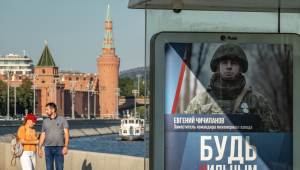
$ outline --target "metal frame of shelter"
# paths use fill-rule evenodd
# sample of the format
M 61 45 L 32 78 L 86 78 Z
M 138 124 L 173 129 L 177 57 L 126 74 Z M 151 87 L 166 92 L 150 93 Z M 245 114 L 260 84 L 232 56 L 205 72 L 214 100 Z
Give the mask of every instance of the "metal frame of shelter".
M 202 32 L 217 32 L 240 33 L 289 33 L 300 34 L 300 0 L 234 0 L 154 0 L 129 0 L 128 8 L 133 9 L 145 9 L 145 66 L 150 66 L 150 40 L 153 35 L 160 32 L 167 31 Z M 146 161 L 146 143 L 145 141 L 145 165 L 144 169 L 155 169 L 152 160 Z M 150 145 L 152 144 L 155 139 L 150 139 Z M 150 135 L 152 137 L 154 132 L 150 130 Z M 154 99 L 151 97 L 149 102 L 153 102 Z M 294 160 L 294 169 L 295 167 L 295 162 L 298 165 Z

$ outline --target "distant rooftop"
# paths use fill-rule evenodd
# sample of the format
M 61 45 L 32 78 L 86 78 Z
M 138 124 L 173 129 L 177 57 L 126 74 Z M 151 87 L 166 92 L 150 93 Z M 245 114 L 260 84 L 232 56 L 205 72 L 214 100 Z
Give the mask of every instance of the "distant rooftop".
M 0 58 L 28 58 L 27 55 L 23 55 L 13 54 L 8 54 L 10 55 L 2 56 L 0 54 Z
M 85 73 L 78 71 L 70 69 L 71 70 L 65 70 L 59 69 L 58 72 L 60 74 L 85 74 Z

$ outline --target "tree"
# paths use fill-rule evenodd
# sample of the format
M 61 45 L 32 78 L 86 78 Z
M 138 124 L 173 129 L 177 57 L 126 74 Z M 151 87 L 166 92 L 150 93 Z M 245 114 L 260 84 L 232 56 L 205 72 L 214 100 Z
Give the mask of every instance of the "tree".
M 31 89 L 31 88 L 33 84 L 28 78 L 22 80 L 22 85 L 19 85 L 21 86 L 17 88 L 17 112 L 22 113 L 24 113 L 26 108 L 27 110 L 28 108 L 28 112 L 31 113 L 33 112 L 33 98 L 34 94 L 33 93 L 33 89 Z M 35 99 L 35 103 L 38 104 L 39 100 L 36 94 Z
M 28 78 L 22 80 L 22 85 L 16 89 L 16 101 L 17 105 L 16 110 L 17 113 L 24 113 L 27 108 L 30 114 L 33 110 L 33 91 L 31 88 L 33 84 Z M 7 83 L 3 82 L 4 81 L 0 80 L 0 114 L 3 115 L 7 115 Z M 9 109 L 10 113 L 8 114 L 13 115 L 14 113 L 14 106 L 15 102 L 14 93 L 14 87 L 9 86 Z M 36 104 L 38 104 L 39 100 L 36 94 Z
M 145 108 L 146 107 L 142 106 L 138 108 L 138 111 L 141 118 L 144 118 L 145 116 L 144 117 L 145 113 Z M 149 117 L 149 108 L 150 107 L 146 108 L 146 113 L 148 119 Z
M 140 96 L 145 96 L 145 81 L 142 79 L 140 79 L 139 82 L 139 92 Z M 150 90 L 150 83 L 148 82 L 146 82 L 146 95 L 148 95 L 148 91 Z M 136 84 L 134 88 L 137 89 L 138 89 L 138 85 Z
M 5 83 L 1 80 L 0 81 L 0 114 L 2 115 L 6 115 L 7 111 L 7 84 Z
M 136 109 L 139 114 L 140 117 L 143 118 L 144 118 L 145 111 L 145 107 L 143 106 L 139 106 L 141 107 L 137 107 Z M 149 117 L 149 106 L 146 110 L 146 113 L 148 119 Z M 135 108 L 132 108 L 130 111 L 130 113 L 134 113 L 135 112 Z
M 144 91 L 145 87 L 144 89 L 144 83 L 143 79 L 140 78 L 138 84 L 136 84 L 134 85 L 134 89 L 132 90 L 137 89 L 139 89 L 139 94 L 140 96 L 144 96 Z M 139 83 L 139 87 L 138 85 Z
M 127 77 L 125 78 L 120 78 L 119 80 L 120 96 L 124 96 L 126 97 L 133 96 L 132 91 L 133 89 L 134 91 L 134 82 L 131 78 Z

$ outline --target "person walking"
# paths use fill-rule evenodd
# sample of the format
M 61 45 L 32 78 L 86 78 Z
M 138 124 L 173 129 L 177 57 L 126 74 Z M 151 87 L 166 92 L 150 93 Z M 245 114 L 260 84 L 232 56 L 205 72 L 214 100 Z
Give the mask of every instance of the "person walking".
M 18 136 L 20 139 L 20 141 L 23 146 L 23 153 L 20 158 L 20 160 L 21 166 L 23 170 L 35 170 L 36 168 L 36 144 L 40 143 L 39 142 L 38 138 L 37 138 L 35 129 L 33 129 L 33 125 L 34 126 L 36 122 L 38 122 L 33 114 L 28 114 L 24 120 L 23 121 L 23 125 L 19 127 L 18 132 Z
M 55 161 L 55 164 L 56 170 L 63 170 L 64 158 L 64 154 L 65 156 L 68 152 L 69 134 L 68 123 L 65 117 L 60 116 L 55 112 L 57 112 L 57 108 L 55 104 L 53 103 L 50 103 L 46 104 L 46 113 L 49 117 L 43 120 L 41 135 L 39 143 L 38 154 L 41 159 L 43 155 L 42 148 L 43 143 L 45 142 L 45 150 L 46 166 L 47 170 L 53 170 L 54 168 L 53 162 Z

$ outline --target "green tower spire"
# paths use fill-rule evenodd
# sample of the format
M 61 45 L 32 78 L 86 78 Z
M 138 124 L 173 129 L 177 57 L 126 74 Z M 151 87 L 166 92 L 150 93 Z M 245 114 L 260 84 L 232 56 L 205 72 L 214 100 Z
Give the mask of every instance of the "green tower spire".
M 108 4 L 108 7 L 106 21 L 105 33 L 104 37 L 103 48 L 114 48 L 114 42 L 112 30 L 112 22 L 110 12 L 110 7 Z
M 45 47 L 42 54 L 40 59 L 37 65 L 37 67 L 56 67 L 56 65 L 52 57 L 51 53 L 49 49 L 46 40 L 45 42 Z
M 108 5 L 107 13 L 106 20 L 107 21 L 111 21 L 110 9 L 110 5 Z

